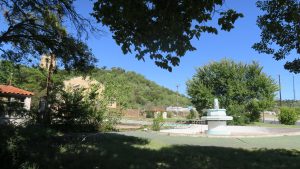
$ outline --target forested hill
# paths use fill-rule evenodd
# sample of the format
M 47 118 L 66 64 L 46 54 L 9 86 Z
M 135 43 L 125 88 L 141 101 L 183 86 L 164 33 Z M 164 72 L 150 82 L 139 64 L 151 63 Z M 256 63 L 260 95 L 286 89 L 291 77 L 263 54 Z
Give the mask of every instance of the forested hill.
M 125 71 L 124 69 L 118 68 L 107 69 L 101 68 L 103 69 L 98 69 L 93 72 L 91 76 L 100 82 L 105 82 L 109 78 L 110 78 L 117 82 L 122 83 L 123 87 L 127 87 L 128 89 L 127 98 L 128 106 L 132 108 L 145 108 L 158 107 L 175 106 L 177 102 L 176 100 L 177 96 L 177 93 L 167 88 L 163 87 L 159 85 L 154 82 L 147 79 L 142 75 L 132 71 Z M 178 95 L 178 106 L 186 106 L 190 105 L 189 99 L 182 95 Z
M 106 68 L 99 68 L 94 70 L 87 75 L 106 85 L 107 81 L 113 82 L 114 88 L 119 91 L 117 94 L 123 96 L 123 99 L 126 103 L 126 108 L 137 108 L 146 109 L 156 107 L 176 106 L 177 93 L 161 86 L 152 81 L 148 80 L 143 76 L 134 72 L 130 71 L 126 71 L 120 68 L 104 69 Z M 8 82 L 10 77 L 14 86 L 20 87 L 26 90 L 32 91 L 36 94 L 33 99 L 33 104 L 37 104 L 38 98 L 44 95 L 45 91 L 46 81 L 46 77 L 47 73 L 38 68 L 31 68 L 23 66 L 13 66 L 11 63 L 7 62 L 0 61 L 0 84 L 4 84 Z M 74 72 L 68 72 L 60 70 L 59 71 L 55 71 L 55 75 L 53 77 L 53 81 L 58 82 L 62 82 L 63 80 L 82 75 Z M 186 106 L 190 105 L 189 99 L 182 95 L 178 95 L 178 106 Z

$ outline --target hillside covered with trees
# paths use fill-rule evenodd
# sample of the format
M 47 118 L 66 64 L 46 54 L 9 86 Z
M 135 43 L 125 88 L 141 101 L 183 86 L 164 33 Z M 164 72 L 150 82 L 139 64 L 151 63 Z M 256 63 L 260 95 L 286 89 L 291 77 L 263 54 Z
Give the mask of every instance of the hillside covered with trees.
M 164 87 L 160 86 L 154 82 L 147 79 L 142 75 L 131 71 L 125 71 L 124 69 L 118 68 L 107 69 L 103 67 L 104 68 L 97 68 L 86 74 L 79 73 L 74 71 L 56 70 L 56 71 L 53 77 L 53 82 L 57 84 L 62 82 L 67 79 L 78 76 L 90 76 L 104 85 L 110 83 L 116 92 L 115 94 L 122 95 L 123 104 L 126 108 L 143 109 L 150 109 L 156 107 L 176 106 L 177 93 Z M 8 84 L 10 80 L 13 85 L 33 92 L 36 94 L 33 98 L 33 106 L 37 106 L 38 104 L 39 97 L 45 95 L 46 80 L 47 72 L 35 67 L 28 67 L 21 65 L 14 65 L 10 62 L 4 61 L 0 61 L 0 84 Z M 178 106 L 186 106 L 190 105 L 189 99 L 182 95 L 178 95 Z

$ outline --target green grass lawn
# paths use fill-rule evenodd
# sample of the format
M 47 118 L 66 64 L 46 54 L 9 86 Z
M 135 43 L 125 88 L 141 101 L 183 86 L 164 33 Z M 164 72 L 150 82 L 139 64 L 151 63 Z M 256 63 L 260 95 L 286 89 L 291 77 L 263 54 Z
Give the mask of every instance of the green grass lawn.
M 278 169 L 300 169 L 300 151 L 292 148 L 299 148 L 299 145 L 285 147 L 285 145 L 294 144 L 300 144 L 300 137 L 265 138 L 247 139 L 239 140 L 235 139 L 217 138 L 167 136 L 152 132 L 101 133 L 97 134 L 78 133 L 68 134 L 57 133 L 47 130 L 35 128 L 30 129 L 20 129 L 16 131 L 18 137 L 16 138 L 10 136 L 5 139 L 2 137 L 6 131 L 10 133 L 14 130 L 1 130 L 0 145 L 1 168 L 25 168 L 41 168 L 82 169 L 86 168 L 113 169 L 117 168 L 128 169 L 148 169 L 152 168 L 173 169 L 192 169 L 196 168 L 213 169 Z M 265 146 L 267 142 L 274 145 L 274 147 Z M 255 146 L 246 146 L 248 145 L 257 145 Z
M 132 136 L 145 139 L 150 140 L 150 145 L 155 145 L 156 148 L 160 146 L 162 147 L 166 146 L 181 145 L 207 146 L 221 147 L 240 148 L 251 150 L 256 149 L 283 149 L 296 150 L 300 151 L 300 136 L 291 136 L 269 137 L 243 138 L 226 138 L 206 137 L 202 137 L 180 136 L 168 136 L 167 134 L 154 132 L 130 131 L 120 133 L 127 136 Z

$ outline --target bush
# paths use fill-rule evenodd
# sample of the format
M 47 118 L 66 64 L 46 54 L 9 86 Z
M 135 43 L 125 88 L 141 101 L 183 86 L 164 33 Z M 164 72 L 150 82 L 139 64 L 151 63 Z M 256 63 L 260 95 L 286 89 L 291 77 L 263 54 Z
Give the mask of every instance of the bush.
M 146 118 L 154 118 L 154 112 L 150 111 L 146 111 Z
M 248 113 L 247 116 L 251 122 L 258 122 L 260 119 L 260 112 L 263 111 L 262 107 L 259 101 L 255 100 L 252 100 L 246 107 L 247 111 L 249 111 L 249 115 Z
M 278 114 L 278 118 L 281 124 L 292 125 L 294 125 L 298 119 L 298 115 L 294 108 L 285 107 L 281 107 L 280 109 L 280 113 Z
M 167 118 L 172 118 L 173 116 L 173 112 L 167 112 Z
M 250 117 L 249 119 L 250 114 L 246 114 L 245 111 L 245 106 L 241 105 L 230 105 L 227 110 L 227 115 L 228 115 L 233 117 L 233 121 L 229 121 L 228 124 L 235 125 L 242 125 L 250 123 Z
M 295 109 L 296 113 L 300 116 L 300 107 L 296 107 Z
M 100 127 L 101 131 L 116 131 L 115 125 L 116 126 L 118 124 L 122 117 L 122 115 L 121 110 L 113 109 L 109 110 L 104 116 L 104 119 L 101 124 Z
M 69 92 L 63 90 L 59 91 L 59 97 L 55 99 L 55 104 L 51 105 L 56 108 L 57 112 L 50 113 L 54 116 L 54 120 L 53 123 L 60 124 L 64 124 L 67 126 L 73 126 L 83 124 L 87 124 L 93 113 L 92 107 L 87 100 L 83 94 L 84 90 L 80 89 L 81 90 L 77 90 Z
M 152 130 L 155 131 L 159 131 L 160 130 L 162 125 L 163 125 L 164 120 L 161 113 L 160 115 L 159 113 L 158 117 L 157 117 L 153 119 Z
M 106 91 L 102 91 L 105 93 L 100 95 L 98 92 L 100 86 L 94 85 L 96 86 L 92 86 L 90 90 L 85 90 L 84 88 L 80 88 L 75 90 L 69 90 L 65 91 L 60 89 L 58 89 L 53 97 L 53 102 L 51 105 L 52 124 L 55 128 L 63 131 L 86 132 L 94 132 L 95 130 L 102 131 L 110 131 L 115 130 L 115 126 L 119 121 L 121 117 L 121 113 L 122 109 L 118 108 L 114 109 L 109 109 L 108 105 L 111 99 L 109 98 L 110 94 L 106 95 Z
M 197 118 L 197 112 L 194 110 L 192 108 L 186 118 L 189 119 L 193 119 Z

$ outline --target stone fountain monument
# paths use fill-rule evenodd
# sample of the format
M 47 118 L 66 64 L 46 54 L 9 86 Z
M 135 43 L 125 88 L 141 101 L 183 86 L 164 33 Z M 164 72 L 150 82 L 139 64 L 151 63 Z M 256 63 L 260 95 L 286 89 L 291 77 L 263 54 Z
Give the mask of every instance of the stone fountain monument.
M 230 135 L 230 131 L 227 128 L 227 121 L 231 120 L 234 118 L 231 116 L 227 116 L 226 113 L 226 109 L 220 109 L 218 99 L 214 99 L 214 109 L 210 109 L 204 110 L 207 112 L 207 116 L 204 116 L 200 119 L 202 120 L 206 120 L 208 125 L 208 130 L 205 132 L 209 135 Z

